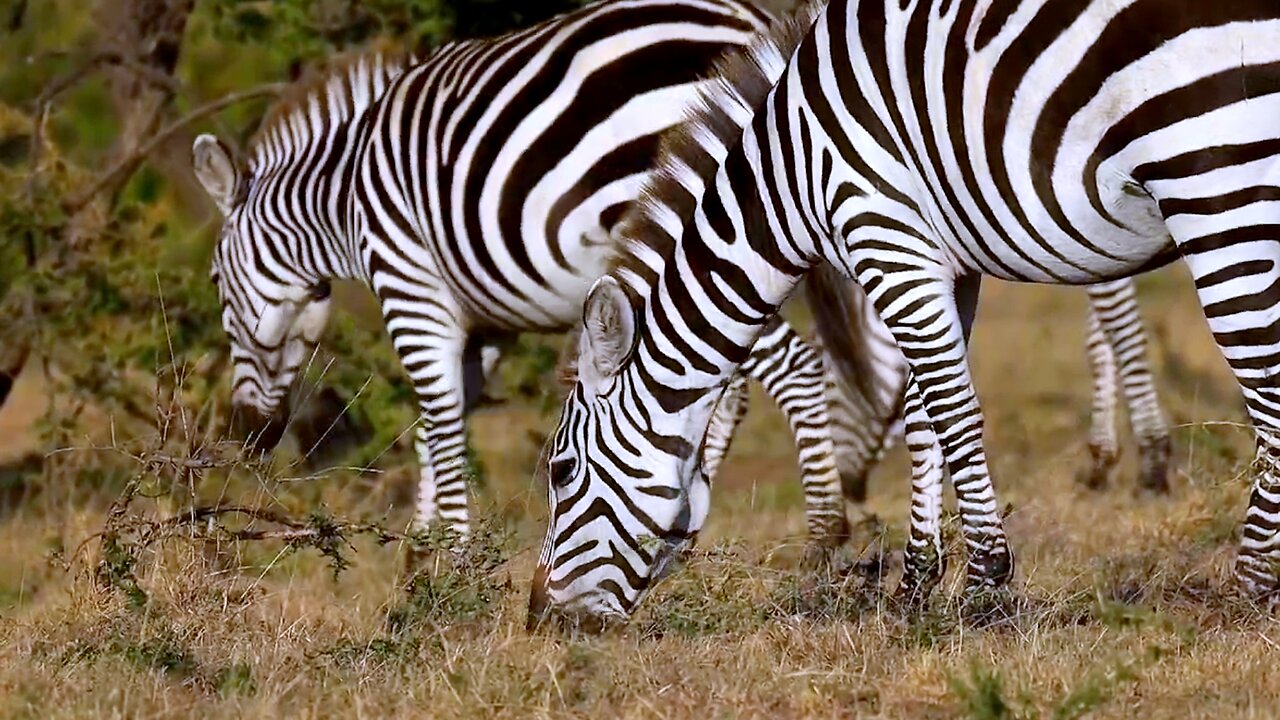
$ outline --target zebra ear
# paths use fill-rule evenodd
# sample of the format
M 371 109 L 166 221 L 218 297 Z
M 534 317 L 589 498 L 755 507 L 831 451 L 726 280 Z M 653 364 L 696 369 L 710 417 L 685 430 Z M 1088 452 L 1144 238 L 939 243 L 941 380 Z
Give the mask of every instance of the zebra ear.
M 606 275 L 596 282 L 589 293 L 584 306 L 584 313 L 577 365 L 579 380 L 599 386 L 614 376 L 630 354 L 635 342 L 635 318 L 629 298 L 616 279 Z
M 197 178 L 225 217 L 235 205 L 242 183 L 241 174 L 235 163 L 227 146 L 212 135 L 202 134 L 195 139 L 192 150 L 193 169 Z

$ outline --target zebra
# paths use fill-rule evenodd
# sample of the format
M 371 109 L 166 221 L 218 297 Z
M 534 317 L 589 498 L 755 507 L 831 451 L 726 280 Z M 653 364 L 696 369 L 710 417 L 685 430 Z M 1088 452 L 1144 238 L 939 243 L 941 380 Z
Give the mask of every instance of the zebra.
M 913 476 L 912 525 L 902 593 L 928 593 L 942 568 L 938 531 L 944 466 L 955 489 L 968 553 L 966 582 L 971 593 L 1008 584 L 1015 567 L 987 469 L 982 416 L 969 372 L 966 347 L 982 276 L 1055 284 L 1088 284 L 1128 277 L 1182 259 L 1190 271 L 1211 330 L 1243 393 L 1257 441 L 1253 486 L 1234 571 L 1241 589 L 1264 603 L 1276 594 L 1280 541 L 1280 393 L 1274 381 L 1280 332 L 1279 198 L 1274 179 L 1280 134 L 1280 7 L 1270 0 L 1177 4 L 1153 0 L 905 0 L 834 0 L 805 10 L 738 58 L 724 62 L 697 118 L 668 142 L 645 203 L 622 230 L 626 255 L 592 287 L 584 306 L 578 381 L 565 403 L 548 452 L 550 518 L 529 597 L 530 624 L 552 617 L 591 628 L 623 620 L 699 531 L 709 507 L 709 487 L 694 453 L 709 415 L 760 328 L 811 268 L 824 260 L 858 282 L 902 349 L 912 371 L 904 413 Z
M 845 498 L 859 504 L 866 500 L 866 475 L 902 432 L 889 426 L 900 419 L 901 402 L 908 380 L 908 365 L 889 331 L 857 285 L 844 279 L 828 264 L 817 268 L 806 289 L 819 333 L 814 342 L 830 372 L 825 377 L 832 440 L 837 450 L 835 458 Z M 1100 489 L 1107 485 L 1120 457 L 1116 415 L 1119 396 L 1123 396 L 1139 453 L 1138 488 L 1157 493 L 1169 492 L 1171 439 L 1146 353 L 1147 341 L 1132 280 L 1127 278 L 1087 286 L 1088 310 L 1087 354 L 1093 382 L 1092 409 L 1088 443 L 1089 461 L 1075 476 L 1083 488 Z M 836 346 L 848 354 L 855 343 L 865 343 L 871 364 L 872 379 L 850 377 L 851 369 L 829 350 Z M 873 397 L 863 397 L 867 387 L 872 387 Z
M 656 157 L 658 134 L 683 119 L 683 108 L 694 100 L 714 57 L 745 44 L 768 24 L 764 13 L 739 0 L 605 0 L 504 37 L 443 44 L 420 62 L 376 55 L 358 57 L 297 86 L 292 96 L 273 109 L 250 147 L 248 168 L 240 170 L 226 145 L 206 134 L 193 145 L 193 169 L 225 218 L 211 265 L 233 358 L 233 404 L 252 426 L 280 426 L 287 411 L 285 393 L 315 349 L 330 311 L 331 280 L 345 278 L 370 284 L 381 305 L 386 326 L 419 401 L 416 445 L 421 477 L 413 524 L 420 530 L 437 522 L 459 537 L 469 533 L 464 419 L 500 354 L 503 339 L 519 331 L 564 331 L 579 320 L 585 294 L 614 251 L 610 230 L 637 195 Z M 811 540 L 823 545 L 840 544 L 848 530 L 845 509 L 832 461 L 819 360 L 787 326 L 779 324 L 758 350 L 754 372 L 787 412 L 799 447 Z M 709 464 L 717 465 L 728 442 L 712 436 Z

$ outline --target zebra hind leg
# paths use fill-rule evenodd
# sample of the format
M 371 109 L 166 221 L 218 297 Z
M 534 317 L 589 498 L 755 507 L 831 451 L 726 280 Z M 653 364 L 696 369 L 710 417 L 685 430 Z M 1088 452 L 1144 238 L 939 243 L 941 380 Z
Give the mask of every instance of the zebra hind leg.
M 1137 438 L 1140 462 L 1137 484 L 1140 489 L 1161 493 L 1168 493 L 1171 447 L 1168 428 L 1155 386 L 1147 355 L 1147 339 L 1137 302 L 1135 284 L 1130 278 L 1087 287 L 1091 307 L 1090 340 L 1091 352 L 1095 334 L 1094 323 L 1095 318 L 1112 359 L 1112 365 L 1119 379 L 1119 388 L 1124 397 L 1133 434 Z
M 749 407 L 749 396 L 746 377 L 740 373 L 731 379 L 718 402 L 708 427 L 702 451 L 702 470 L 714 484 L 724 459 L 728 452 L 735 434 Z
M 1077 483 L 1090 490 L 1104 489 L 1110 482 L 1111 475 L 1118 462 L 1118 440 L 1116 432 L 1116 417 L 1118 386 L 1118 373 L 1115 354 L 1102 327 L 1099 315 L 1098 301 L 1090 287 L 1090 304 L 1088 316 L 1088 334 L 1086 344 L 1093 382 L 1091 422 L 1089 442 L 1089 461 L 1077 474 Z
M 1273 606 L 1280 598 L 1280 387 L 1280 279 L 1280 239 L 1275 231 L 1280 225 L 1280 214 L 1267 201 L 1241 208 L 1232 194 L 1226 194 L 1219 214 L 1218 198 L 1202 201 L 1202 215 L 1178 217 L 1183 221 L 1169 225 L 1193 280 L 1202 309 L 1221 352 L 1236 378 L 1255 432 L 1256 452 L 1252 468 L 1252 489 L 1243 524 L 1235 567 L 1236 579 L 1243 591 L 1263 605 Z M 1158 186 L 1171 197 L 1196 197 L 1201 185 L 1183 188 L 1179 182 L 1169 181 Z M 1243 218 L 1255 224 L 1228 230 L 1223 218 Z M 1258 179 L 1241 173 L 1241 182 L 1250 183 Z M 1156 200 L 1163 202 L 1162 193 L 1155 194 Z

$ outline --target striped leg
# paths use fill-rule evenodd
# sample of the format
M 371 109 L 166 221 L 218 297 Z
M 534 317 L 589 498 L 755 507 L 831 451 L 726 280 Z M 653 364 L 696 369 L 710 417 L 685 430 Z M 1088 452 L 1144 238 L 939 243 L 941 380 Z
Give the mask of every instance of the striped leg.
M 1193 278 L 1210 327 L 1243 392 L 1248 413 L 1255 430 L 1257 449 L 1253 466 L 1253 486 L 1242 529 L 1236 568 L 1237 579 L 1248 593 L 1274 602 L 1280 592 L 1277 571 L 1280 566 L 1280 388 L 1276 382 L 1280 354 L 1280 241 L 1242 241 L 1236 244 L 1222 243 L 1220 231 L 1205 239 L 1182 240 L 1176 231 L 1185 227 L 1171 223 Z
M 1118 371 L 1120 388 L 1124 396 L 1133 432 L 1139 447 L 1141 467 L 1138 482 L 1140 488 L 1167 493 L 1171 446 L 1168 430 L 1147 358 L 1145 330 L 1142 323 L 1133 280 L 1126 279 L 1087 287 L 1091 304 L 1091 320 L 1095 316 L 1110 348 Z
M 919 387 L 910 380 L 904 404 L 905 444 L 911 457 L 912 471 L 912 490 L 910 528 L 904 564 L 904 572 L 898 591 L 899 598 L 911 604 L 926 600 L 945 573 L 946 559 L 941 543 L 942 498 L 945 470 L 942 450 L 921 400 Z
M 825 386 L 826 378 L 825 366 L 820 354 L 784 322 L 775 317 L 764 329 L 754 345 L 750 356 L 740 369 L 740 373 L 756 379 L 783 412 L 790 426 L 797 449 L 804 491 L 810 541 L 819 547 L 833 547 L 842 544 L 850 534 L 839 476 L 836 470 Z
M 424 298 L 439 299 L 443 294 L 437 286 L 416 286 L 410 289 L 398 286 L 393 292 L 383 287 L 378 288 L 389 333 L 419 401 L 420 417 L 415 445 L 420 462 L 420 479 L 413 523 L 415 530 L 425 530 L 438 522 L 460 538 L 469 534 L 467 449 L 464 420 L 465 388 L 463 365 L 466 334 L 453 319 L 461 315 L 449 303 L 423 302 Z
M 966 351 L 966 336 L 976 308 L 979 277 L 970 275 L 956 279 L 954 286 L 941 268 L 893 271 L 879 276 L 871 299 L 908 360 L 922 405 L 942 451 L 955 491 L 968 553 L 967 583 L 971 589 L 1001 586 L 1012 577 L 1013 559 L 998 511 L 983 446 L 983 418 L 972 382 Z M 944 479 L 938 471 L 923 477 L 915 473 L 932 469 L 914 459 L 924 451 L 913 452 L 913 506 L 931 507 Z M 929 561 L 907 557 L 906 565 L 928 567 Z M 921 547 L 908 545 L 909 552 Z
M 749 404 L 749 392 L 746 376 L 740 373 L 733 377 L 720 399 L 708 427 L 702 454 L 702 467 L 706 476 L 714 481 L 724 458 L 727 454 L 737 429 L 747 412 Z
M 463 413 L 464 403 L 461 375 L 462 341 L 439 337 L 402 338 L 394 336 L 398 351 L 403 347 L 414 348 L 408 357 L 401 351 L 421 405 L 417 447 L 420 465 L 420 479 L 418 499 L 414 520 L 415 529 L 424 530 L 437 522 L 461 538 L 469 534 L 467 448 Z
M 1270 186 L 1275 161 L 1235 167 L 1232 173 L 1219 173 L 1219 182 L 1207 186 L 1198 175 L 1183 176 L 1194 165 L 1174 162 L 1152 164 L 1145 179 L 1192 276 L 1200 303 L 1214 338 L 1240 386 L 1256 438 L 1252 491 L 1243 524 L 1235 571 L 1243 590 L 1267 603 L 1280 599 L 1280 434 L 1280 282 L 1280 207 L 1257 189 Z M 1221 195 L 1203 197 L 1208 186 Z
M 1088 334 L 1086 344 L 1093 382 L 1093 401 L 1089 442 L 1090 464 L 1077 475 L 1077 480 L 1088 489 L 1101 489 L 1107 485 L 1112 471 L 1117 463 L 1119 451 L 1116 427 L 1116 415 L 1118 395 L 1118 374 L 1115 355 L 1099 321 L 1097 303 L 1091 302 L 1088 316 Z

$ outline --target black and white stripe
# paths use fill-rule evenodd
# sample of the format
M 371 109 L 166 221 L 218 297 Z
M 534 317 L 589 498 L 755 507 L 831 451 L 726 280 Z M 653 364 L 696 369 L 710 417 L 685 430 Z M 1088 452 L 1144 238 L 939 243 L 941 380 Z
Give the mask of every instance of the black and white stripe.
M 415 521 L 420 528 L 438 520 L 459 534 L 469 531 L 464 417 L 505 336 L 519 331 L 563 331 L 580 319 L 584 295 L 617 250 L 610 233 L 627 207 L 634 203 L 655 161 L 660 133 L 681 121 L 716 56 L 745 44 L 766 23 L 759 11 L 738 0 L 606 0 L 523 31 L 492 39 L 444 44 L 419 63 L 360 57 L 275 111 L 251 149 L 248 171 L 240 174 L 215 139 L 203 137 L 195 145 L 196 170 L 227 217 L 213 262 L 235 360 L 235 405 L 266 418 L 280 415 L 288 387 L 313 350 L 328 313 L 327 287 L 331 277 L 369 282 L 380 302 L 386 325 L 419 400 L 421 420 L 416 430 L 422 477 Z M 789 413 L 799 446 L 812 534 L 819 542 L 837 542 L 845 533 L 844 513 L 820 393 L 811 388 L 799 403 L 793 385 L 813 377 L 765 383 Z M 790 363 L 798 337 L 783 327 L 761 363 Z
M 1191 272 L 1212 331 L 1240 384 L 1258 439 L 1254 489 L 1244 525 L 1236 575 L 1248 592 L 1274 594 L 1280 565 L 1280 406 L 1280 196 L 1274 169 L 1280 166 L 1280 7 L 1272 0 L 1176 4 L 1161 0 L 833 0 L 797 33 L 782 33 L 725 68 L 723 83 L 706 97 L 707 112 L 672 144 L 647 210 L 630 230 L 631 257 L 597 284 L 586 301 L 581 365 L 589 367 L 566 403 L 553 457 L 552 519 L 531 596 L 534 617 L 554 612 L 591 619 L 623 618 L 701 526 L 710 499 L 694 453 L 716 401 L 763 326 L 806 272 L 825 259 L 860 284 L 902 349 L 911 369 L 905 438 L 913 460 L 913 525 L 905 590 L 927 590 L 939 567 L 937 532 L 944 463 L 957 493 L 972 587 L 999 586 L 1014 570 L 984 452 L 983 420 L 968 368 L 966 346 L 982 275 L 1042 283 L 1089 284 L 1126 277 L 1183 257 Z
M 809 281 L 811 304 L 818 319 L 819 343 L 847 350 L 856 342 L 871 357 L 871 379 L 844 377 L 845 365 L 824 351 L 824 363 L 833 370 L 827 378 L 830 430 L 846 499 L 859 503 L 866 499 L 866 475 L 901 434 L 900 412 L 910 368 L 890 333 L 858 286 L 830 270 L 816 271 Z M 1117 428 L 1118 399 L 1124 399 L 1131 431 L 1137 443 L 1140 463 L 1137 487 L 1157 492 L 1168 492 L 1171 442 L 1146 352 L 1147 339 L 1131 279 L 1120 279 L 1086 287 L 1089 304 L 1087 350 L 1093 382 L 1091 425 L 1088 438 L 1089 460 L 1077 476 L 1082 485 L 1096 490 L 1107 485 L 1117 464 L 1120 450 Z

